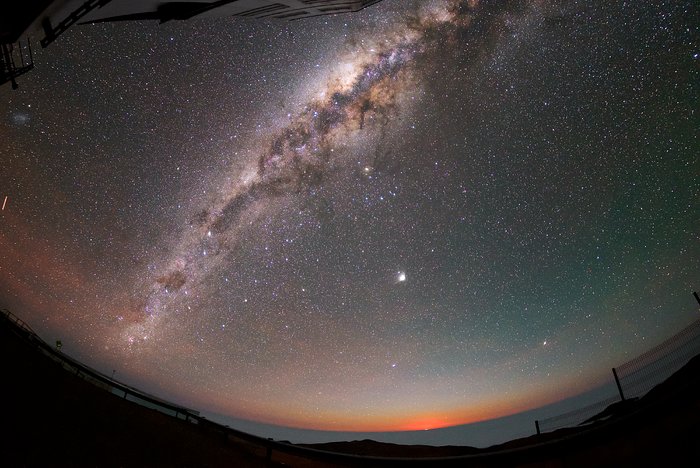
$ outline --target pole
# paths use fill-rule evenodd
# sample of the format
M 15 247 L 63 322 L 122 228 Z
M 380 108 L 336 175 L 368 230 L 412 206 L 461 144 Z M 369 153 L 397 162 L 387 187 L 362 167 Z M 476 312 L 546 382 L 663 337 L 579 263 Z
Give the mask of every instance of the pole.
M 622 401 L 625 401 L 625 399 L 621 385 L 615 368 L 612 368 L 612 370 L 617 387 Z
M 271 466 L 272 464 L 272 448 L 269 444 L 266 448 L 266 466 Z M 271 440 L 269 437 L 268 440 Z
M 9 46 L 5 44 L 2 44 L 2 52 L 5 63 L 7 70 L 8 76 L 10 79 L 12 89 L 17 89 L 18 86 L 15 80 L 15 71 L 9 50 L 8 48 Z
M 535 423 L 537 435 L 540 435 L 541 433 L 540 429 L 539 422 L 538 420 L 535 420 Z

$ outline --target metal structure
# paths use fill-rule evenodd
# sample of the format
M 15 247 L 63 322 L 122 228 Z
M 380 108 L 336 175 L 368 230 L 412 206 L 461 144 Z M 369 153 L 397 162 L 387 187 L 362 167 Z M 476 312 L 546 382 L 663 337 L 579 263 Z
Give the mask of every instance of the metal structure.
M 30 42 L 31 36 L 41 37 L 40 43 L 43 48 L 48 46 L 74 25 L 122 21 L 140 21 L 151 20 L 161 23 L 199 18 L 236 17 L 288 21 L 333 14 L 356 12 L 382 0 L 192 0 L 188 1 L 136 0 L 24 0 L 20 2 L 8 2 L 0 6 L 0 85 L 9 81 L 14 89 L 18 88 L 16 78 L 30 71 L 34 66 Z
M 42 19 L 42 26 L 45 36 L 40 42 L 42 47 L 44 48 L 54 41 L 60 35 L 73 25 L 95 10 L 103 7 L 113 0 L 87 0 L 76 9 L 72 11 L 55 26 L 52 25 L 51 17 L 47 16 Z
M 0 85 L 10 82 L 13 89 L 17 89 L 18 85 L 16 81 L 16 78 L 32 70 L 34 66 L 30 40 L 24 40 L 11 43 L 4 43 L 0 44 L 1 51 L 0 58 Z
M 222 0 L 216 1 L 204 0 L 185 2 L 144 0 L 136 4 L 122 0 L 110 0 L 108 5 L 98 11 L 86 15 L 84 22 L 94 22 L 136 20 L 156 20 L 162 23 L 174 20 L 186 20 L 198 18 L 234 16 L 262 19 L 293 20 L 317 16 L 350 12 L 356 12 L 381 0 Z

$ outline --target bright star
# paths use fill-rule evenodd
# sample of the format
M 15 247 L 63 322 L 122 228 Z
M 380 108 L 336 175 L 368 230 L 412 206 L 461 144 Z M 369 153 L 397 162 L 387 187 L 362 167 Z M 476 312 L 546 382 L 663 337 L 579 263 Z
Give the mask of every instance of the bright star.
M 406 281 L 406 274 L 403 272 L 399 272 L 398 277 L 398 282 L 402 282 Z

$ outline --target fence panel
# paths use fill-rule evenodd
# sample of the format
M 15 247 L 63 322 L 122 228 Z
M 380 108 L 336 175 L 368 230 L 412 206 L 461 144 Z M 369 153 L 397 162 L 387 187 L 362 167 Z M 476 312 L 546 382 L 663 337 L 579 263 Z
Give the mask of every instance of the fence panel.
M 692 358 L 700 353 L 700 320 L 694 322 L 669 339 L 641 355 L 616 368 L 625 398 L 641 397 L 654 387 L 665 380 L 682 367 Z

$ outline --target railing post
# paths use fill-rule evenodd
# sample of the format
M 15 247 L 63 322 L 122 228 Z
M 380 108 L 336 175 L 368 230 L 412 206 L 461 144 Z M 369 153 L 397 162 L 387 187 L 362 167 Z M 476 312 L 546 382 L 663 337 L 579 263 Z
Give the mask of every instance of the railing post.
M 540 429 L 539 422 L 538 420 L 535 420 L 535 423 L 537 435 L 540 435 L 541 433 Z
M 612 370 L 617 387 L 622 401 L 625 401 L 624 393 L 623 392 L 617 373 L 615 368 L 612 368 Z

